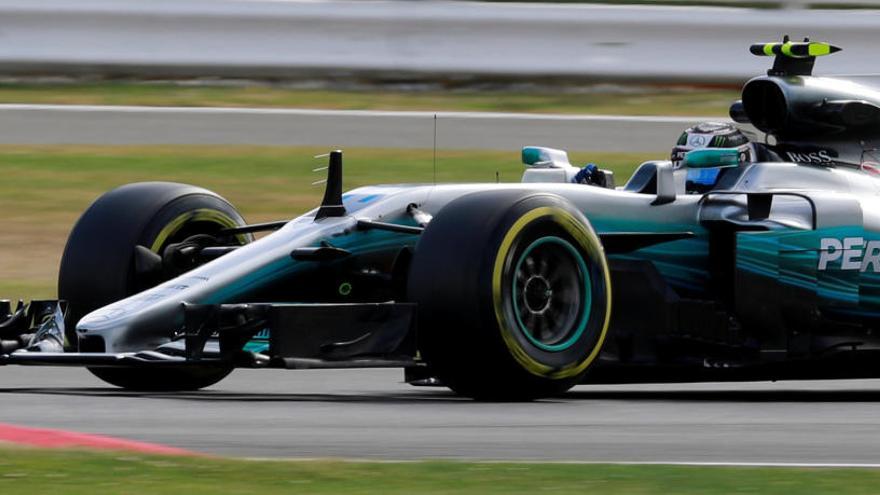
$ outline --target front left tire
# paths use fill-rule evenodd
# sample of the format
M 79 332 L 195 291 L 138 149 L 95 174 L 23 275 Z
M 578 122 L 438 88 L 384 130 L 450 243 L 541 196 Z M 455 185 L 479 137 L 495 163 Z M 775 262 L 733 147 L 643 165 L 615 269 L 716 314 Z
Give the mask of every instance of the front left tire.
M 85 315 L 99 308 L 161 283 L 167 277 L 145 276 L 136 269 L 135 252 L 137 246 L 144 247 L 160 256 L 166 247 L 196 235 L 212 235 L 226 228 L 245 225 L 244 219 L 230 203 L 215 193 L 191 185 L 163 182 L 126 184 L 99 197 L 83 214 L 75 225 L 68 239 L 61 262 L 58 289 L 59 298 L 69 302 L 66 318 L 67 338 L 69 343 L 76 343 L 75 325 Z M 205 366 L 167 369 L 125 368 L 90 368 L 91 372 L 107 383 L 127 389 L 160 391 L 193 390 L 209 386 L 221 380 L 233 370 L 228 367 Z M 235 243 L 249 242 L 250 237 L 236 237 Z

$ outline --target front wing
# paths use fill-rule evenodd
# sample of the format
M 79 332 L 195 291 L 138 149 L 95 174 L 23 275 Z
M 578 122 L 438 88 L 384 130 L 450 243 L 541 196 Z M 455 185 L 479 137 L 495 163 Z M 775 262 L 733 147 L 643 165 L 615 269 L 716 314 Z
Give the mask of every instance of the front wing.
M 226 365 L 235 367 L 304 369 L 310 368 L 389 367 L 417 367 L 414 325 L 415 304 L 389 302 L 384 303 L 326 304 L 270 304 L 266 303 L 210 305 L 182 304 L 183 324 L 167 344 L 148 350 L 120 353 L 105 353 L 99 337 L 81 337 L 76 352 L 43 352 L 32 343 L 25 348 L 0 355 L 0 365 L 59 365 L 99 367 L 132 367 Z M 47 316 L 37 326 L 45 326 L 52 316 Z

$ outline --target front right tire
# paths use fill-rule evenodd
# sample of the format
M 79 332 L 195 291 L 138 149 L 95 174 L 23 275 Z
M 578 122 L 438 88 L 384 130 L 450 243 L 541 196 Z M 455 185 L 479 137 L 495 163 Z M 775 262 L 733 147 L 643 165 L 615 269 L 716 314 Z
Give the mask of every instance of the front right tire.
M 528 400 L 562 393 L 580 381 L 602 349 L 610 318 L 611 290 L 608 266 L 600 240 L 583 214 L 564 198 L 549 194 L 518 191 L 494 191 L 469 194 L 450 203 L 435 216 L 416 245 L 408 282 L 408 298 L 418 304 L 418 339 L 421 355 L 438 378 L 457 393 L 480 400 Z

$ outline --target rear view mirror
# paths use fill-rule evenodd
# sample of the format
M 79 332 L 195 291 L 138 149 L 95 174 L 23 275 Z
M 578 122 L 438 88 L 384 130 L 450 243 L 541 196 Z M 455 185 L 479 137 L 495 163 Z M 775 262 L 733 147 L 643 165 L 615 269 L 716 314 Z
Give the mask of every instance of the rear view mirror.
M 522 148 L 522 163 L 529 167 L 540 168 L 562 168 L 571 166 L 566 151 L 551 148 L 532 146 L 527 146 Z

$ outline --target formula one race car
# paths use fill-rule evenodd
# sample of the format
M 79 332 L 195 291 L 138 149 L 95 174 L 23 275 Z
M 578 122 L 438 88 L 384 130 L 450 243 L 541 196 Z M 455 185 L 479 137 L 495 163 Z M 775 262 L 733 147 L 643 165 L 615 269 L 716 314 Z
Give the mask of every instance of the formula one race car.
M 369 186 L 342 193 L 342 152 L 330 152 L 325 194 L 320 207 L 290 221 L 249 226 L 225 199 L 198 187 L 169 183 L 139 183 L 120 187 L 95 200 L 73 228 L 60 266 L 59 300 L 0 308 L 0 364 L 85 366 L 106 382 L 133 390 L 193 390 L 216 383 L 235 368 L 316 368 L 401 367 L 412 384 L 442 384 L 465 396 L 494 400 L 529 399 L 560 393 L 578 383 L 806 379 L 880 376 L 880 167 L 872 146 L 880 134 L 880 91 L 867 79 L 811 76 L 815 58 L 838 50 L 825 43 L 786 41 L 751 47 L 755 54 L 776 56 L 768 75 L 751 79 L 730 111 L 733 120 L 765 132 L 763 142 L 731 142 L 725 137 L 686 132 L 678 144 L 691 147 L 668 160 L 643 163 L 624 187 L 614 188 L 611 173 L 591 169 L 591 187 L 571 181 L 583 175 L 557 150 L 529 147 L 522 151 L 527 170 L 520 184 L 395 185 Z M 254 232 L 274 231 L 256 241 Z

